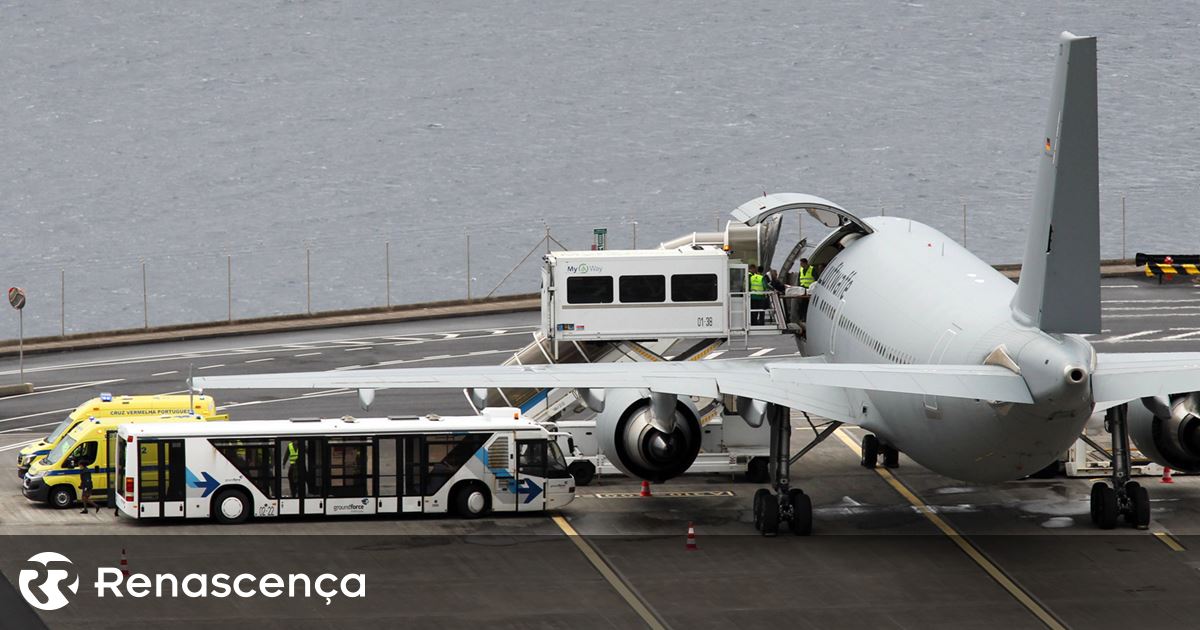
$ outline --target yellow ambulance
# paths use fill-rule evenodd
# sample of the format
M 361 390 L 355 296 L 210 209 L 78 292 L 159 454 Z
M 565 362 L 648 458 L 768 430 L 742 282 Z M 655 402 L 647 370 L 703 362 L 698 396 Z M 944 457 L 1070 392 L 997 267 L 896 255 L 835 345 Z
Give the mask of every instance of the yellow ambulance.
M 35 461 L 24 476 L 22 487 L 24 496 L 32 501 L 45 502 L 56 508 L 69 508 L 82 495 L 80 480 L 81 468 L 89 468 L 93 487 L 91 496 L 98 504 L 106 500 L 114 478 L 117 428 L 122 425 L 146 422 L 163 423 L 203 422 L 228 419 L 227 415 L 206 416 L 190 415 L 125 418 L 118 417 L 90 418 L 77 425 L 52 448 L 49 453 Z
M 47 437 L 23 448 L 17 455 L 17 476 L 22 479 L 32 463 L 50 452 L 58 442 L 83 421 L 92 418 L 101 419 L 112 418 L 120 420 L 112 425 L 135 421 L 139 418 L 156 419 L 165 415 L 197 415 L 208 418 L 216 414 L 214 401 L 210 396 L 168 395 L 114 396 L 109 393 L 102 393 L 99 397 L 91 399 L 80 405 L 52 430 Z

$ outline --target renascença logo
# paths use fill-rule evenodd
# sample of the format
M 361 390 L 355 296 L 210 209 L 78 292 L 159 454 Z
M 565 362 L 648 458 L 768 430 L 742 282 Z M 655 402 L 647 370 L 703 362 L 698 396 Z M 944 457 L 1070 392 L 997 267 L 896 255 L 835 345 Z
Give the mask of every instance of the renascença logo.
M 28 562 L 35 563 L 40 567 L 21 570 L 19 574 L 19 588 L 26 601 L 35 608 L 45 611 L 58 610 L 70 603 L 64 591 L 64 582 L 73 576 L 74 580 L 65 586 L 72 595 L 78 593 L 79 577 L 74 571 L 72 562 L 66 557 L 55 552 L 41 552 L 29 558 Z M 56 568 L 50 568 L 53 562 Z

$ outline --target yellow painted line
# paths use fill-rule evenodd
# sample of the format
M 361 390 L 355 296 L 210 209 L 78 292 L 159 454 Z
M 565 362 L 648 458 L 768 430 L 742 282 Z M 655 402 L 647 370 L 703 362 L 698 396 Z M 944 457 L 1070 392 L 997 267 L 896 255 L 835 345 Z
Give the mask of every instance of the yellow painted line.
M 1186 551 L 1186 549 L 1175 537 L 1168 532 L 1164 531 L 1153 532 L 1154 536 L 1173 551 L 1178 552 Z
M 560 515 L 555 515 L 551 517 L 553 521 L 576 546 L 596 569 L 614 589 L 652 630 L 666 630 L 666 626 L 633 591 L 625 581 L 619 577 L 592 546 Z
M 919 512 L 953 542 L 972 560 L 1015 599 L 1048 627 L 1057 630 L 1065 630 L 1066 626 L 1061 622 L 981 552 L 977 547 L 934 511 L 901 481 L 885 468 L 875 467 L 875 471 Z M 836 429 L 835 434 L 850 449 L 861 457 L 861 447 L 842 429 Z
M 1197 269 L 1197 265 L 1193 264 L 1183 264 L 1182 267 L 1185 272 L 1190 275 L 1195 275 L 1200 274 L 1200 270 Z

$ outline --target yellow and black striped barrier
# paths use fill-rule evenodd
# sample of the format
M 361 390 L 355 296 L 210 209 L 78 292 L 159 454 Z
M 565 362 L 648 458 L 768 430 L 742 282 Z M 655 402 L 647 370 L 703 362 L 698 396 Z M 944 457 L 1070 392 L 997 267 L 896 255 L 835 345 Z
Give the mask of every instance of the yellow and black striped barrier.
M 1135 260 L 1137 266 L 1145 265 L 1145 273 L 1147 277 L 1157 277 L 1160 283 L 1165 279 L 1169 279 L 1179 275 L 1200 275 L 1200 256 L 1194 255 L 1157 255 L 1138 253 Z

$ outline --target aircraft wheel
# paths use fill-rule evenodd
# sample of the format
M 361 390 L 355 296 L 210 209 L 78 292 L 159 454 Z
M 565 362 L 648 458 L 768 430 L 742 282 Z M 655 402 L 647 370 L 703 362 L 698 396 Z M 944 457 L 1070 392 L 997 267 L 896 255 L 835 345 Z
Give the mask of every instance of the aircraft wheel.
M 753 500 L 753 508 L 754 526 L 757 531 L 762 531 L 763 515 L 764 508 L 772 497 L 771 492 L 766 489 L 758 489 L 754 495 Z
M 791 489 L 788 494 L 791 511 L 791 516 L 789 520 L 789 526 L 793 534 L 800 536 L 810 535 L 812 531 L 812 505 L 810 497 L 799 489 Z
M 861 449 L 861 456 L 862 454 L 861 465 L 865 468 L 870 469 L 874 469 L 877 463 L 878 459 L 880 445 L 877 437 L 872 434 L 867 434 L 862 438 Z
M 1118 517 L 1118 505 L 1115 491 L 1105 482 L 1097 482 L 1092 486 L 1091 499 L 1091 514 L 1094 523 L 1101 529 L 1113 529 L 1116 525 Z
M 1127 523 L 1136 528 L 1140 529 L 1144 529 L 1148 528 L 1150 521 L 1150 503 L 1147 489 L 1136 482 L 1132 481 L 1125 484 L 1125 492 L 1130 501 L 1131 507 L 1131 511 L 1125 514 Z
M 762 504 L 761 532 L 763 536 L 773 536 L 777 535 L 779 530 L 780 512 L 778 503 L 772 494 Z

